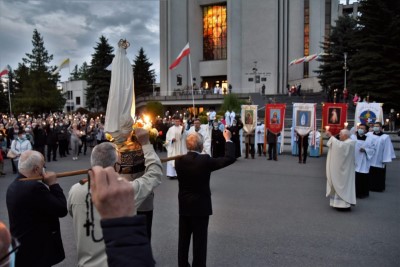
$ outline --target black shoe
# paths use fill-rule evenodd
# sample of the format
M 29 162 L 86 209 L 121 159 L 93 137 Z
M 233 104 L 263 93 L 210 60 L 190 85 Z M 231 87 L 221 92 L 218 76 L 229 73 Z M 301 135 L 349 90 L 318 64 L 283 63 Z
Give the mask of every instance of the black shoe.
M 301 162 L 303 161 L 298 161 L 299 164 L 303 163 Z
M 51 162 L 50 158 L 49 160 L 48 158 L 47 162 Z
M 170 180 L 174 180 L 177 179 L 177 176 L 167 176 Z
M 2 176 L 6 175 L 6 173 L 2 172 L 0 172 L 1 177 Z
M 277 161 L 277 158 L 274 158 L 274 161 Z
M 57 159 L 53 159 L 53 161 L 57 161 Z
M 267 160 L 272 160 L 272 158 L 268 158 Z
M 306 161 L 303 161 L 303 164 L 306 164 Z

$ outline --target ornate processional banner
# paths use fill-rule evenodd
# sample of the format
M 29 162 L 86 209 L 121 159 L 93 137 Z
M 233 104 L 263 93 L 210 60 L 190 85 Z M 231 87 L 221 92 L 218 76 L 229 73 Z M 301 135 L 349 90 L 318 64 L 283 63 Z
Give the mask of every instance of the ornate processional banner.
M 322 129 L 325 129 L 330 131 L 333 135 L 337 135 L 340 131 L 341 130 L 345 128 L 345 122 L 347 122 L 347 114 L 348 104 L 346 103 L 324 103 L 323 105 L 322 116 Z
M 299 135 L 303 136 L 307 135 L 311 131 L 315 130 L 316 126 L 316 104 L 314 103 L 294 103 L 293 106 L 293 119 L 292 124 L 293 128 Z
M 255 129 L 257 125 L 257 113 L 258 105 L 242 105 L 241 108 L 241 119 L 243 123 L 243 130 L 247 133 L 255 131 Z
M 283 129 L 284 125 L 285 114 L 286 104 L 266 104 L 265 109 L 265 127 L 271 132 L 276 134 L 280 133 Z
M 383 123 L 384 124 L 383 118 L 382 103 L 376 103 L 358 102 L 356 106 L 355 118 L 354 123 L 355 121 L 355 127 L 358 123 L 365 124 L 379 122 Z

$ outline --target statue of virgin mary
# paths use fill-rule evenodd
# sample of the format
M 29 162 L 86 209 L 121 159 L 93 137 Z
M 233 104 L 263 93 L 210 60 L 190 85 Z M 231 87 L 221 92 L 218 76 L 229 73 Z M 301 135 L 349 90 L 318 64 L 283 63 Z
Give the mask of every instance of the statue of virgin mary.
M 135 115 L 135 100 L 133 76 L 133 72 L 132 67 L 126 55 L 126 50 L 130 44 L 125 40 L 121 39 L 118 44 L 118 50 L 112 62 L 112 66 L 111 81 L 105 121 L 105 132 L 110 133 L 117 143 L 126 141 L 127 138 L 132 131 L 133 119 Z

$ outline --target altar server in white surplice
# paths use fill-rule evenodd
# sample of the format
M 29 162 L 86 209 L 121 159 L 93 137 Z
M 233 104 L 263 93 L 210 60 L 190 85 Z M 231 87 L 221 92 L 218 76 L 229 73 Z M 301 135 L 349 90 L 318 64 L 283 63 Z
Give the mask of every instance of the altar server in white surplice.
M 231 125 L 231 121 L 230 114 L 231 114 L 229 110 L 227 110 L 225 114 L 225 123 L 226 127 L 232 126 Z
M 356 197 L 359 198 L 365 198 L 369 196 L 369 171 L 371 160 L 375 152 L 375 142 L 373 141 L 373 137 L 366 135 L 369 127 L 365 124 L 360 124 L 355 134 L 350 135 L 352 140 L 356 141 L 355 150 L 355 175 Z
M 181 125 L 181 118 L 174 118 L 174 125 L 169 128 L 166 134 L 166 146 L 168 158 L 169 157 L 186 154 L 187 153 L 186 144 L 186 135 L 184 125 Z M 177 176 L 175 168 L 175 162 L 176 161 L 172 160 L 167 162 L 167 168 L 166 175 L 171 179 L 176 179 Z
M 355 141 L 350 139 L 350 132 L 346 129 L 342 129 L 340 132 L 340 140 L 337 140 L 328 130 L 326 133 L 330 138 L 327 144 L 329 149 L 326 164 L 326 174 L 327 178 L 326 195 L 330 197 L 330 206 L 334 207 L 340 210 L 350 210 L 351 205 L 356 205 L 355 184 Z
M 232 110 L 230 114 L 230 126 L 234 125 L 233 124 L 233 121 L 236 120 L 236 115 L 234 111 Z
M 382 124 L 379 122 L 375 122 L 373 126 L 373 131 L 368 133 L 368 136 L 371 136 L 375 141 L 375 147 L 376 151 L 371 160 L 371 165 L 369 173 L 370 191 L 382 192 L 385 190 L 386 172 L 386 163 L 392 162 L 392 159 L 396 158 L 393 146 L 391 139 L 389 135 L 383 133 L 382 128 Z
M 264 150 L 264 140 L 265 130 L 265 126 L 263 122 L 263 119 L 262 119 L 258 121 L 257 124 L 255 132 L 255 142 L 257 145 L 257 152 L 259 156 L 266 155 L 263 150 Z

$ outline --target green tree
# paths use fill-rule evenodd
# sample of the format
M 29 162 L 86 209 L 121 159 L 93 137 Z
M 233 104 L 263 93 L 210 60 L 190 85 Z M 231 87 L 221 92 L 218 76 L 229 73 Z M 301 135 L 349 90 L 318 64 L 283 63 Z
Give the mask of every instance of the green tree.
M 104 36 L 100 36 L 98 44 L 95 48 L 94 46 L 95 52 L 92 56 L 91 65 L 88 70 L 87 75 L 88 86 L 86 90 L 87 106 L 90 109 L 102 110 L 106 110 L 111 79 L 111 72 L 106 69 L 111 63 L 114 56 L 113 54 L 114 48 L 108 44 L 108 40 Z
M 356 20 L 349 16 L 340 16 L 336 22 L 336 26 L 332 27 L 331 35 L 323 42 L 322 47 L 324 51 L 324 55 L 321 56 L 320 60 L 322 63 L 316 73 L 318 73 L 319 81 L 322 87 L 326 89 L 330 86 L 333 90 L 337 88 L 342 89 L 344 88 L 344 53 L 347 53 L 347 63 L 349 62 L 355 52 L 351 45 L 351 41 L 356 29 Z M 350 79 L 347 79 L 347 84 L 350 84 Z M 348 69 L 350 64 L 347 64 Z
M 364 96 L 369 95 L 370 101 L 385 102 L 384 108 L 396 107 L 400 108 L 400 90 L 399 86 L 400 74 L 400 53 L 398 48 L 400 43 L 400 2 L 397 0 L 364 0 L 360 2 L 359 12 L 362 14 L 358 19 L 358 30 L 355 35 L 352 45 L 356 49 L 356 53 L 350 61 L 351 66 L 350 70 L 351 86 L 351 90 Z
M 15 91 L 15 95 L 12 101 L 13 108 L 13 112 L 17 113 L 29 111 L 35 113 L 39 113 L 62 110 L 65 100 L 62 96 L 61 92 L 57 89 L 56 83 L 57 85 L 58 76 L 51 75 L 51 71 L 55 70 L 56 66 L 50 67 L 48 65 L 54 57 L 49 54 L 45 47 L 43 38 L 37 30 L 35 29 L 33 33 L 32 43 L 33 45 L 32 54 L 26 53 L 26 58 L 22 58 L 23 62 L 16 71 L 16 80 L 18 87 Z
M 155 70 L 150 68 L 154 63 L 150 63 L 145 53 L 143 48 L 140 48 L 139 52 L 134 61 L 133 67 L 134 79 L 135 93 L 137 97 L 143 94 L 148 94 L 152 93 L 154 80 L 155 80 Z
M 78 65 L 75 65 L 71 73 L 70 74 L 69 80 L 72 81 L 80 80 L 79 79 L 80 77 L 78 69 Z
M 155 118 L 158 116 L 162 117 L 164 113 L 164 108 L 161 102 L 155 101 L 151 101 L 147 103 L 145 108 L 147 113 L 149 113 L 148 115 L 153 119 L 151 120 L 155 121 Z
M 228 110 L 231 111 L 233 110 L 236 114 L 240 114 L 241 109 L 241 105 L 243 105 L 247 103 L 243 100 L 239 99 L 237 95 L 233 93 L 232 93 L 224 96 L 224 100 L 219 112 L 224 113 Z
M 3 113 L 8 113 L 9 111 L 8 93 L 8 91 L 5 91 L 5 89 L 3 85 L 3 82 L 0 82 L 0 112 Z
M 83 62 L 83 63 L 79 69 L 79 76 L 80 80 L 86 80 L 88 79 L 89 71 L 89 67 L 87 63 L 85 62 Z

